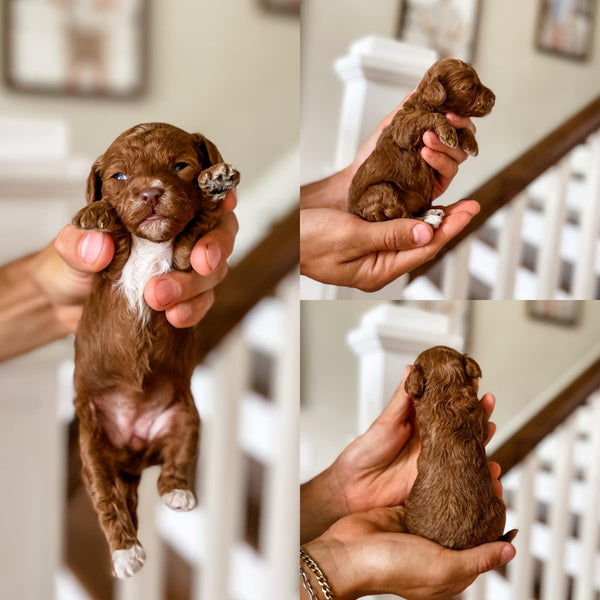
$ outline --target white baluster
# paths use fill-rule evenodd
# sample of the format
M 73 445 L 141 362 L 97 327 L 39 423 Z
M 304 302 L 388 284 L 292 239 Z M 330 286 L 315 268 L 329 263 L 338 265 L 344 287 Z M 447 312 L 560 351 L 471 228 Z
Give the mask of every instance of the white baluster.
M 577 432 L 575 416 L 571 416 L 566 421 L 557 434 L 558 456 L 554 473 L 554 493 L 550 509 L 549 523 L 550 533 L 550 546 L 548 552 L 548 561 L 545 565 L 541 591 L 542 600 L 564 600 L 566 596 L 566 587 L 567 581 L 564 564 L 566 543 L 569 536 L 569 530 L 571 517 L 570 500 L 570 492 L 574 469 L 572 457 Z
M 285 315 L 283 338 L 283 346 L 277 360 L 274 385 L 275 437 L 273 443 L 272 458 L 266 482 L 266 496 L 264 505 L 261 537 L 268 566 L 267 585 L 262 596 L 266 600 L 291 600 L 298 597 L 299 521 L 293 515 L 299 515 L 299 437 L 298 433 L 299 415 L 299 319 L 297 274 L 281 286 Z
M 160 471 L 158 466 L 144 470 L 138 491 L 139 503 L 138 508 L 139 532 L 138 536 L 146 552 L 146 559 L 143 569 L 132 578 L 116 582 L 116 600 L 161 600 L 163 596 L 163 567 L 162 544 L 157 525 L 157 509 L 160 504 L 157 488 L 157 482 Z
M 545 205 L 544 227 L 543 234 L 540 244 L 536 270 L 538 275 L 536 295 L 538 299 L 550 299 L 554 298 L 559 281 L 561 254 L 560 250 L 562 233 L 566 215 L 568 182 L 571 174 L 571 155 L 569 154 L 558 163 L 552 170 L 550 174 L 550 185 L 551 191 Z
M 203 496 L 201 503 L 205 516 L 204 561 L 196 572 L 193 596 L 199 600 L 229 598 L 229 586 L 231 551 L 239 533 L 243 498 L 241 463 L 241 455 L 238 439 L 238 417 L 239 403 L 248 382 L 248 352 L 241 331 L 235 330 L 222 344 L 214 361 L 215 377 L 215 396 L 209 417 L 203 425 L 202 436 L 207 438 L 203 441 L 199 475 L 203 478 L 202 485 Z
M 486 596 L 486 573 L 478 577 L 473 584 L 467 588 L 461 597 L 465 600 L 485 600 Z
M 466 238 L 451 252 L 444 259 L 444 266 L 442 288 L 444 298 L 450 300 L 466 300 L 468 295 L 468 290 L 470 277 L 469 264 L 471 249 L 471 238 Z
M 515 286 L 522 245 L 522 222 L 527 203 L 527 196 L 523 191 L 511 201 L 506 208 L 505 217 L 498 241 L 498 267 L 491 299 L 510 299 L 514 297 Z
M 533 526 L 536 516 L 535 479 L 539 464 L 538 454 L 533 450 L 520 465 L 515 507 L 517 525 L 519 532 L 513 543 L 518 553 L 508 566 L 508 575 L 512 589 L 512 599 L 517 600 L 531 600 L 533 595 L 534 573 L 534 558 L 531 549 L 531 539 Z
M 578 258 L 575 268 L 572 291 L 573 297 L 577 299 L 594 299 L 596 294 L 596 256 L 598 241 L 598 234 L 600 211 L 600 133 L 596 132 L 590 136 L 588 142 L 590 157 L 587 176 L 586 189 L 582 202 L 579 227 L 580 231 L 580 240 Z
M 598 538 L 600 526 L 600 395 L 596 395 L 592 402 L 592 419 L 589 459 L 587 464 L 585 508 L 582 516 L 580 529 L 581 533 L 580 570 L 575 582 L 575 600 L 593 600 L 597 597 L 594 588 L 594 579 L 597 575 L 596 567 L 599 555 Z

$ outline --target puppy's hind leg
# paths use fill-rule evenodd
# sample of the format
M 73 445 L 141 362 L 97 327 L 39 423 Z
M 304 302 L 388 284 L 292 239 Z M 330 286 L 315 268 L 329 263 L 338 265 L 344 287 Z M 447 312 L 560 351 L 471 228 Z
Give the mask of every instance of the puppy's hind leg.
M 370 186 L 366 189 L 351 209 L 353 213 L 368 221 L 376 222 L 400 218 L 408 218 L 412 217 L 399 195 L 398 189 L 393 185 L 389 183 L 379 183 Z
M 190 485 L 191 471 L 195 464 L 198 450 L 199 434 L 199 417 L 189 391 L 189 402 L 186 402 L 184 412 L 170 433 L 163 439 L 162 465 L 157 484 L 159 494 L 163 502 L 170 508 L 177 511 L 190 511 L 196 506 L 196 499 Z

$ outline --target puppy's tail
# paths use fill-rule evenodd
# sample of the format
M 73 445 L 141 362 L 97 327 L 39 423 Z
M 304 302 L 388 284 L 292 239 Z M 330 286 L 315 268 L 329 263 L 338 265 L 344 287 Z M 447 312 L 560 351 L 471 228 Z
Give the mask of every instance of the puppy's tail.
M 518 529 L 512 529 L 498 538 L 498 541 L 507 542 L 512 542 L 516 536 L 518 532 Z

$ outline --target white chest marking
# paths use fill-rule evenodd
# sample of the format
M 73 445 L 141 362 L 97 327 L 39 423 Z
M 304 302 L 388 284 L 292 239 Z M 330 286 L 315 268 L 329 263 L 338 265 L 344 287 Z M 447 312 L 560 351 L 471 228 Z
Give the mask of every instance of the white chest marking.
M 144 298 L 144 288 L 148 281 L 154 276 L 166 273 L 172 269 L 172 260 L 173 254 L 172 241 L 160 242 L 154 242 L 132 235 L 132 245 L 130 255 L 124 267 L 120 278 L 116 285 L 126 298 L 130 309 L 135 312 L 141 321 L 145 321 L 149 316 L 149 309 Z

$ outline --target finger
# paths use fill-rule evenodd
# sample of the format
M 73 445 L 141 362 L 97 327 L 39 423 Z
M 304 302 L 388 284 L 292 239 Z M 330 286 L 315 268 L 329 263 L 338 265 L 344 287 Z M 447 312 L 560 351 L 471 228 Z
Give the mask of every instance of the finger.
M 500 463 L 494 462 L 493 461 L 488 463 L 490 471 L 490 473 L 493 479 L 497 480 L 500 476 L 501 472 L 501 468 L 499 464 Z
M 456 551 L 460 557 L 456 569 L 456 577 L 469 577 L 476 576 L 489 571 L 507 563 L 515 557 L 516 550 L 512 544 L 500 542 L 491 542 L 468 550 Z
M 447 171 L 451 172 L 454 168 L 458 171 L 458 164 L 462 163 L 468 158 L 468 154 L 459 147 L 453 148 L 443 143 L 435 133 L 431 131 L 426 131 L 423 136 L 424 146 L 421 153 L 426 162 L 442 175 L 445 175 Z M 456 175 L 455 171 L 452 176 Z
M 496 400 L 493 394 L 487 393 L 482 397 L 481 402 L 482 408 L 484 409 L 487 419 L 491 418 L 492 413 L 494 409 Z
M 196 297 L 178 304 L 166 310 L 165 314 L 169 322 L 176 328 L 187 328 L 195 325 L 203 318 L 214 303 L 214 291 L 211 289 Z
M 497 428 L 495 423 L 489 421 L 488 426 L 488 436 L 484 444 L 487 445 L 490 441 L 495 433 Z
M 67 225 L 59 233 L 55 241 L 55 247 L 58 253 L 68 266 L 75 270 L 87 273 L 99 272 L 110 264 L 114 254 L 114 242 L 110 235 L 97 231 L 88 231 L 80 230 L 71 225 Z
M 403 379 L 397 387 L 392 396 L 389 402 L 374 423 L 382 425 L 387 425 L 391 424 L 397 426 L 398 424 L 408 420 L 411 412 L 411 403 L 408 395 L 405 390 L 405 381 L 406 377 L 410 371 L 410 365 L 405 368 Z
M 357 217 L 355 228 L 354 245 L 361 255 L 384 250 L 395 251 L 414 249 L 427 244 L 433 239 L 434 234 L 431 226 L 418 220 L 402 218 L 379 222 L 373 222 L 365 221 Z
M 239 227 L 236 216 L 231 212 L 224 212 L 219 219 L 217 226 L 197 241 L 192 251 L 191 258 L 191 263 L 194 270 L 200 275 L 207 276 L 211 274 L 225 262 L 232 252 L 236 235 Z
M 469 129 L 474 135 L 476 132 L 476 127 L 470 118 L 462 117 L 454 113 L 449 112 L 445 115 L 447 119 L 451 124 L 451 125 L 457 129 Z
M 205 277 L 199 275 L 195 272 L 172 271 L 164 275 L 156 276 L 149 280 L 144 290 L 144 297 L 148 305 L 154 310 L 162 311 L 189 300 L 213 288 L 225 278 L 228 268 L 226 262 L 209 276 Z
M 223 200 L 221 204 L 221 208 L 225 211 L 230 212 L 236 208 L 237 204 L 237 193 L 236 189 L 231 189 L 227 194 Z

